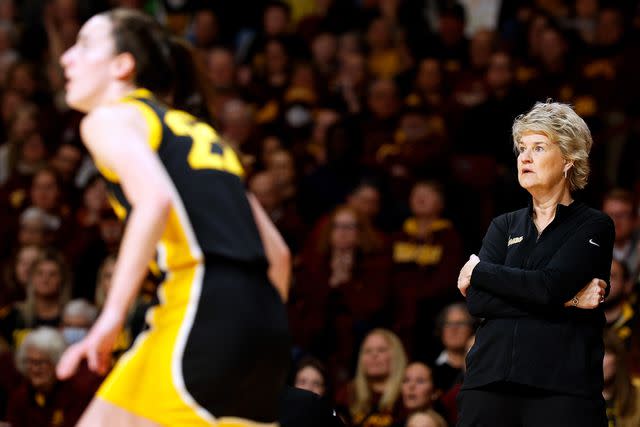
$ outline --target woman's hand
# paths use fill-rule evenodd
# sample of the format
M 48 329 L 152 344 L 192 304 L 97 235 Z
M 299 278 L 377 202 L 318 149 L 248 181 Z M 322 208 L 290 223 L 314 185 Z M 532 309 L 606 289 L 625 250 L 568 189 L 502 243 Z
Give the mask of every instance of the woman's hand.
M 474 254 L 472 254 L 466 264 L 462 268 L 459 274 L 458 281 L 458 288 L 462 295 L 466 297 L 467 293 L 467 289 L 470 285 L 470 281 L 472 273 L 475 267 L 481 260 Z
M 65 351 L 56 368 L 57 377 L 62 380 L 69 378 L 75 373 L 82 359 L 86 358 L 90 369 L 102 375 L 106 374 L 111 365 L 111 361 L 112 353 L 116 339 L 122 327 L 123 322 L 123 318 L 120 314 L 114 313 L 103 312 L 98 319 L 86 337 L 79 342 L 71 346 Z
M 595 278 L 580 291 L 576 295 L 572 300 L 568 301 L 563 305 L 566 307 L 575 307 L 583 309 L 593 309 L 599 306 L 599 304 L 603 303 L 607 285 L 605 281 L 597 278 Z

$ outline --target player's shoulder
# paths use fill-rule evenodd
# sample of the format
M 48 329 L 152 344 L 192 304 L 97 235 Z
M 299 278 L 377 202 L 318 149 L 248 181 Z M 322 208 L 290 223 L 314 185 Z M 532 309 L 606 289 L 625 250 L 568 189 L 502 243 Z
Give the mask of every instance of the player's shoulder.
M 102 134 L 109 135 L 115 134 L 119 130 L 127 127 L 136 128 L 143 118 L 141 112 L 135 106 L 123 103 L 116 103 L 99 106 L 88 113 L 81 121 L 80 128 L 83 138 L 91 140 L 94 136 Z

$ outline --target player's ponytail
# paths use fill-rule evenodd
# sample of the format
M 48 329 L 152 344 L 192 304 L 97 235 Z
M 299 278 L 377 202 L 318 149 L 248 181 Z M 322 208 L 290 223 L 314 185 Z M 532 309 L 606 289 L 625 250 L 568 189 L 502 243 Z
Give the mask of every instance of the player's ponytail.
M 191 47 L 182 39 L 175 37 L 169 37 L 168 40 L 174 77 L 171 93 L 171 103 L 174 108 L 180 109 L 188 112 L 207 121 L 212 119 L 209 109 L 209 95 L 206 84 L 203 77 L 202 66 L 198 60 Z
M 112 34 L 117 52 L 121 53 L 128 52 L 135 58 L 135 74 L 133 79 L 136 86 L 148 89 L 173 107 L 185 110 L 207 121 L 211 119 L 208 109 L 208 96 L 206 95 L 201 72 L 191 48 L 184 42 L 169 35 L 165 28 L 150 16 L 138 11 L 130 9 L 115 9 L 105 13 L 111 21 L 113 26 Z

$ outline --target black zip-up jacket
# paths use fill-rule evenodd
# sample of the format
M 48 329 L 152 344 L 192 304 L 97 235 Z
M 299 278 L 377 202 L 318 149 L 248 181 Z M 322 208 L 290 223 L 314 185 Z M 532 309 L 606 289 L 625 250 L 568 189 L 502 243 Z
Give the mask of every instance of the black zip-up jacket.
M 467 294 L 467 302 L 470 313 L 483 319 L 477 332 L 475 344 L 467 355 L 467 369 L 462 389 L 472 389 L 498 382 L 508 382 L 530 386 L 556 393 L 576 395 L 600 399 L 603 386 L 602 362 L 604 354 L 602 335 L 605 319 L 602 307 L 589 310 L 563 306 L 595 277 L 609 282 L 614 236 L 613 222 L 608 216 L 575 200 L 570 206 L 558 205 L 554 219 L 539 236 L 532 217 L 532 206 L 499 216 L 493 220 L 484 239 L 479 255 L 480 261 L 473 271 Z

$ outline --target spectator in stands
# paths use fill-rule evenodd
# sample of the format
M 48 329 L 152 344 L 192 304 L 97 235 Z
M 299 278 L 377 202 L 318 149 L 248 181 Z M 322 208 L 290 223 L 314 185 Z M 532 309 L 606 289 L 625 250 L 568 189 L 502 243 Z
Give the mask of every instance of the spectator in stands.
M 206 75 L 215 90 L 223 90 L 234 89 L 236 85 L 235 79 L 236 77 L 236 65 L 233 53 L 230 49 L 223 47 L 213 47 L 207 51 L 205 57 Z
M 368 77 L 366 62 L 366 58 L 359 49 L 347 50 L 340 55 L 340 45 L 339 44 L 338 65 L 338 70 L 332 85 L 331 90 L 334 108 L 344 113 L 357 114 L 362 111 L 365 98 L 366 98 Z
M 60 327 L 61 323 L 64 307 L 70 299 L 72 281 L 68 267 L 60 252 L 53 250 L 45 250 L 35 262 L 30 277 L 25 301 L 17 305 L 18 314 L 12 337 L 15 345 L 19 345 L 25 334 L 32 329 L 42 326 Z
M 311 356 L 307 356 L 300 361 L 297 366 L 294 377 L 294 387 L 310 391 L 322 397 L 329 396 L 331 395 L 328 373 L 327 369 L 321 361 Z
M 1 170 L 0 175 L 0 183 L 7 185 L 6 191 L 24 188 L 28 185 L 27 181 L 44 164 L 47 151 L 36 124 L 37 108 L 32 104 L 25 104 L 16 107 L 16 111 L 12 113 L 12 118 L 9 124 L 7 141 L 3 147 L 0 159 Z
M 74 192 L 76 191 L 75 184 L 75 179 L 83 158 L 83 152 L 79 145 L 69 142 L 62 142 L 56 149 L 50 161 L 51 167 L 57 172 L 61 179 L 65 191 L 71 196 L 75 196 Z
M 444 69 L 450 73 L 457 73 L 461 71 L 463 67 L 467 65 L 469 42 L 464 34 L 465 20 L 465 11 L 463 6 L 457 3 L 452 3 L 444 7 L 440 10 L 436 35 L 435 45 L 432 52 L 443 61 Z
M 367 95 L 367 112 L 361 117 L 360 124 L 364 142 L 363 153 L 363 161 L 365 165 L 372 166 L 376 164 L 376 154 L 379 148 L 386 143 L 393 141 L 394 136 L 397 126 L 398 115 L 400 111 L 400 100 L 397 85 L 394 80 L 380 78 L 375 80 L 369 85 L 369 89 Z
M 18 369 L 25 377 L 26 381 L 12 393 L 7 410 L 7 419 L 12 427 L 38 427 L 45 426 L 70 427 L 75 425 L 90 400 L 95 389 L 87 389 L 71 380 L 61 382 L 57 380 L 55 373 L 55 366 L 66 347 L 63 337 L 57 330 L 47 327 L 41 327 L 29 333 L 16 353 L 16 365 Z
M 292 48 L 292 52 L 297 56 L 303 54 L 306 46 L 298 39 L 291 34 L 291 8 L 286 2 L 278 0 L 271 0 L 266 2 L 262 15 L 262 27 L 259 32 L 255 35 L 248 48 L 246 62 L 257 64 L 265 59 L 261 55 L 269 39 L 280 39 Z
M 70 224 L 64 224 L 69 220 L 70 210 L 70 206 L 67 204 L 66 195 L 63 191 L 62 181 L 60 176 L 53 168 L 47 167 L 37 171 L 33 178 L 29 194 L 29 198 L 30 206 L 35 207 L 56 218 L 60 221 L 60 227 L 65 231 Z
M 267 171 L 259 172 L 252 176 L 249 182 L 249 189 L 256 197 L 262 206 L 282 235 L 293 254 L 297 254 L 306 235 L 304 226 L 297 212 L 296 205 L 292 203 L 283 203 L 283 199 L 274 173 Z
M 335 34 L 327 31 L 323 31 L 314 36 L 311 42 L 312 63 L 321 80 L 326 90 L 329 86 L 330 80 L 337 70 L 337 56 L 338 40 Z
M 17 231 L 17 243 L 20 245 L 34 245 L 42 247 L 52 244 L 56 239 L 57 233 L 60 228 L 60 219 L 47 213 L 41 209 L 32 206 L 23 211 L 19 218 L 19 227 Z
M 614 333 L 605 334 L 604 341 L 605 354 L 603 362 L 604 380 L 604 385 L 603 396 L 607 403 L 607 417 L 609 421 L 609 425 L 614 425 L 617 427 L 634 427 L 640 424 L 640 388 L 634 381 L 629 372 L 627 354 L 622 343 L 617 338 Z
M 291 153 L 285 149 L 280 149 L 272 152 L 270 156 L 266 158 L 266 170 L 273 174 L 276 186 L 283 203 L 286 204 L 293 202 L 297 194 L 297 190 L 296 169 L 295 160 Z
M 485 100 L 487 94 L 487 90 L 485 80 L 485 74 L 495 47 L 495 33 L 489 30 L 482 29 L 477 31 L 472 37 L 470 44 L 469 55 L 469 67 L 464 68 L 456 80 L 456 85 L 454 89 L 454 97 L 457 103 L 468 108 L 477 105 Z
M 383 17 L 378 17 L 371 20 L 366 31 L 366 38 L 368 53 L 368 68 L 370 73 L 377 78 L 394 78 L 409 65 L 406 58 L 403 57 L 400 42 L 400 35 L 388 20 Z
M 388 256 L 366 219 L 351 207 L 345 205 L 338 207 L 320 234 L 313 250 L 305 251 L 290 300 L 291 328 L 297 344 L 313 353 L 327 358 L 332 378 L 338 385 L 346 380 L 353 355 L 354 348 L 372 328 L 385 324 L 385 303 L 388 297 L 390 265 Z
M 414 185 L 409 198 L 409 203 L 412 216 L 405 221 L 401 232 L 395 234 L 393 238 L 393 281 L 392 290 L 395 302 L 394 311 L 394 326 L 411 353 L 414 349 L 414 344 L 423 343 L 428 348 L 420 347 L 416 351 L 423 353 L 435 345 L 429 338 L 434 330 L 435 314 L 444 306 L 457 298 L 455 284 L 458 267 L 462 260 L 462 242 L 453 224 L 442 216 L 445 206 L 443 190 L 438 183 L 431 181 L 420 181 Z M 429 354 L 420 354 L 425 357 L 430 358 Z
M 438 316 L 437 327 L 437 331 L 442 341 L 443 350 L 435 361 L 435 366 L 436 376 L 440 382 L 437 386 L 445 391 L 462 381 L 462 374 L 464 370 L 465 358 L 467 351 L 467 343 L 474 331 L 474 321 L 467 309 L 465 303 L 455 303 L 444 308 Z
M 195 48 L 203 50 L 210 48 L 219 41 L 219 31 L 218 18 L 214 11 L 205 7 L 200 7 L 193 15 L 191 33 L 191 41 Z
M 40 246 L 32 244 L 20 246 L 15 254 L 4 266 L 2 277 L 3 286 L 0 290 L 0 310 L 17 301 L 25 300 L 27 286 L 29 281 L 29 277 L 35 263 L 42 253 Z
M 417 66 L 416 73 L 409 96 L 405 100 L 406 104 L 422 108 L 429 112 L 440 112 L 445 110 L 448 106 L 448 98 L 449 94 L 445 82 L 445 78 L 441 61 L 433 57 L 427 57 L 420 60 Z
M 398 419 L 401 408 L 401 386 L 407 362 L 407 357 L 400 341 L 396 335 L 386 329 L 375 329 L 368 334 L 360 348 L 355 377 L 346 389 L 346 396 L 339 396 L 347 399 L 352 425 L 367 427 L 389 427 Z M 345 402 L 338 398 L 338 404 Z
M 94 305 L 83 299 L 75 299 L 66 304 L 63 313 L 61 331 L 67 345 L 70 345 L 80 341 L 87 333 L 95 321 L 98 315 L 98 310 Z
M 631 279 L 627 266 L 623 262 L 613 259 L 611 265 L 610 288 L 610 292 L 603 305 L 607 322 L 607 328 L 616 334 L 627 350 L 629 350 L 632 342 L 636 342 L 638 338 L 634 339 L 634 333 L 637 334 L 638 320 L 637 314 L 631 302 L 632 294 L 634 283 Z
M 631 279 L 634 283 L 638 281 L 638 274 L 640 270 L 640 233 L 637 229 L 638 210 L 634 194 L 626 190 L 618 189 L 614 189 L 605 195 L 602 206 L 602 210 L 613 219 L 615 228 L 615 239 L 613 255 L 614 259 L 624 262 L 628 268 Z
M 220 129 L 221 136 L 238 152 L 243 154 L 241 161 L 249 168 L 252 168 L 256 158 L 248 159 L 248 155 L 255 156 L 257 142 L 253 140 L 256 136 L 255 121 L 254 114 L 250 106 L 244 100 L 237 98 L 233 98 L 224 103 L 219 119 L 221 128 Z
M 436 388 L 433 376 L 433 371 L 427 364 L 420 362 L 412 362 L 406 367 L 401 389 L 403 408 L 403 419 L 397 425 L 403 427 L 408 424 L 408 420 L 412 414 L 433 408 L 434 404 L 438 399 L 440 392 Z

